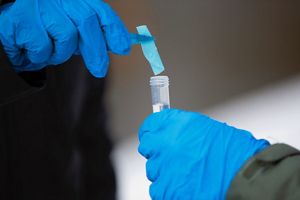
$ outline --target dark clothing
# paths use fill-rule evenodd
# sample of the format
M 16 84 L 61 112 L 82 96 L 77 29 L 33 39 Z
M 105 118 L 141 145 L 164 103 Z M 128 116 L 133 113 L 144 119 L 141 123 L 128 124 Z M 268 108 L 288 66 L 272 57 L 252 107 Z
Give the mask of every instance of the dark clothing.
M 77 199 L 70 194 L 78 196 L 80 192 L 84 199 L 114 199 L 115 187 L 114 175 L 109 158 L 111 145 L 107 137 L 106 118 L 103 99 L 104 85 L 104 79 L 95 79 L 85 70 L 78 56 L 62 66 L 53 68 L 47 70 L 47 84 L 39 91 L 26 96 L 19 97 L 20 99 L 0 107 L 0 131 L 1 151 L 0 155 L 1 163 L 1 190 L 2 199 L 32 200 L 37 199 L 58 199 Z M 10 87 L 10 77 L 6 77 L 9 81 L 0 83 Z
M 249 160 L 236 176 L 231 185 L 227 195 L 228 200 L 277 200 L 300 200 L 300 151 L 285 144 L 277 144 L 269 147 L 258 154 L 253 158 Z
M 105 87 L 105 80 L 93 78 L 85 68 L 80 57 L 74 57 L 68 62 L 60 66 L 52 67 L 36 72 L 17 74 L 12 70 L 4 53 L 0 49 L 0 184 L 0 200 L 71 200 L 81 199 L 85 200 L 96 199 L 111 200 L 115 199 L 115 177 L 109 156 L 111 149 L 111 144 L 107 136 L 105 103 L 103 99 Z

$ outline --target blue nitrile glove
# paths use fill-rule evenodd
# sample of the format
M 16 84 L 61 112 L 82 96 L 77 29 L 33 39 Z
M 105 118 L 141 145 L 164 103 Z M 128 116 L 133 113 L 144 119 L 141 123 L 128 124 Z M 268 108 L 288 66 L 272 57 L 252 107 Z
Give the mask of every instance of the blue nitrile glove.
M 109 5 L 100 0 L 53 0 L 49 1 L 43 0 L 16 0 L 15 3 L 2 9 L 0 16 L 0 39 L 16 71 L 29 71 L 38 70 L 48 65 L 55 65 L 63 63 L 67 60 L 75 53 L 81 54 L 89 71 L 96 77 L 102 77 L 106 75 L 108 68 L 109 60 L 108 51 L 118 54 L 124 55 L 129 53 L 131 47 L 129 34 L 126 28 L 119 18 Z
M 219 200 L 224 199 L 229 186 L 235 175 L 244 163 L 255 154 L 270 145 L 266 140 L 256 140 L 249 132 L 232 127 L 214 120 L 201 114 L 172 109 L 168 109 L 151 115 L 146 119 L 141 128 L 139 134 L 140 145 L 138 150 L 147 160 L 146 169 L 148 179 L 153 182 L 150 187 L 150 195 L 153 200 Z

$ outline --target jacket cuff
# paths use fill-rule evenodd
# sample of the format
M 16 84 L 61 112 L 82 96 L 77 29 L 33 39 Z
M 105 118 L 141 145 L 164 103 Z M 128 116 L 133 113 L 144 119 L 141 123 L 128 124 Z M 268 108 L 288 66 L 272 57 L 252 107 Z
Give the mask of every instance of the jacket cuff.
M 300 178 L 300 151 L 286 144 L 275 144 L 267 148 L 250 159 L 241 169 L 235 177 L 227 193 L 227 199 L 241 199 L 245 200 L 260 199 L 286 199 L 286 198 L 296 194 L 300 187 L 299 176 Z M 299 197 L 300 199 L 300 193 L 298 193 Z
M 46 80 L 45 70 L 34 72 L 25 72 L 18 74 L 14 71 L 2 47 L 0 42 L 0 106 L 14 101 L 20 98 L 36 92 L 42 89 L 45 85 L 45 78 Z

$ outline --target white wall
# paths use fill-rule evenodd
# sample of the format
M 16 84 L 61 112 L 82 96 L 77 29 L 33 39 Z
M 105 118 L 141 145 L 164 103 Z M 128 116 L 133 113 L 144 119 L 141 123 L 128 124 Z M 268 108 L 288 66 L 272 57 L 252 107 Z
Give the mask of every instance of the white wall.
M 237 97 L 229 101 L 218 104 L 205 110 L 209 115 L 217 119 L 235 126 L 241 128 L 251 131 L 257 138 L 266 138 L 272 142 L 286 143 L 300 149 L 300 74 L 290 79 L 274 84 Z M 136 151 L 138 144 L 136 136 L 132 136 L 117 145 L 113 155 L 114 160 L 118 177 L 118 188 L 119 200 L 150 200 L 148 191 L 150 183 L 146 178 L 145 165 L 145 161 Z
M 116 0 L 110 2 L 124 20 L 131 31 L 135 31 L 135 26 L 142 24 L 147 24 L 157 39 L 157 44 L 167 69 L 166 74 L 170 76 L 171 82 L 171 102 L 174 107 L 196 110 L 202 110 L 207 107 L 231 98 L 241 93 L 252 90 L 293 74 L 300 70 L 300 1 L 288 0 L 246 0 L 242 1 L 238 0 L 188 0 L 184 1 L 174 0 L 128 0 L 124 1 Z M 149 67 L 143 57 L 139 47 L 135 47 L 129 57 L 114 56 L 109 76 L 110 81 L 109 88 L 108 101 L 111 113 L 111 125 L 115 138 L 121 138 L 129 133 L 134 134 L 145 116 L 151 112 L 150 92 L 147 79 L 152 75 Z

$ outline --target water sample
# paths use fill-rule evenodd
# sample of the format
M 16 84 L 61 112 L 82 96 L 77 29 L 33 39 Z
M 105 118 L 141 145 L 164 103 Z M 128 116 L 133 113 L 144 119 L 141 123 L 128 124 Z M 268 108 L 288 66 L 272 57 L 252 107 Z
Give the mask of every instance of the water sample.
M 150 78 L 150 82 L 152 98 L 152 102 L 153 112 L 159 112 L 165 109 L 169 109 L 170 108 L 169 91 L 169 80 L 168 76 L 154 76 Z

